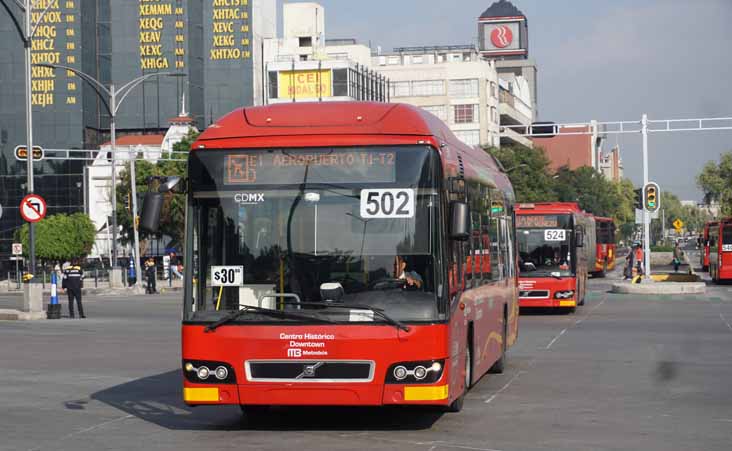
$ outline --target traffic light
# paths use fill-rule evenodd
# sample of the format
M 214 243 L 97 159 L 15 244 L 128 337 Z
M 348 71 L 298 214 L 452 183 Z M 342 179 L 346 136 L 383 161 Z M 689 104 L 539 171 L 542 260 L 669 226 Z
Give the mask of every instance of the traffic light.
M 643 188 L 639 188 L 634 190 L 634 201 L 635 209 L 643 209 Z
M 659 186 L 655 183 L 651 182 L 644 186 L 644 202 L 646 210 L 652 213 L 658 210 L 660 206 L 660 191 Z

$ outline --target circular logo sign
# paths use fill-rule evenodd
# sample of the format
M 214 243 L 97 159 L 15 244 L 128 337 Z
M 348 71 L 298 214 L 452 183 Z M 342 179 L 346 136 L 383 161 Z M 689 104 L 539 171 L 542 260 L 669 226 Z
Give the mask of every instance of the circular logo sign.
M 513 39 L 513 34 L 510 28 L 506 25 L 502 25 L 497 27 L 492 30 L 490 37 L 492 44 L 497 48 L 506 48 L 512 43 Z
M 47 208 L 45 200 L 40 196 L 33 194 L 25 196 L 23 199 L 20 206 L 20 213 L 22 218 L 29 223 L 34 223 L 43 219 L 46 215 Z

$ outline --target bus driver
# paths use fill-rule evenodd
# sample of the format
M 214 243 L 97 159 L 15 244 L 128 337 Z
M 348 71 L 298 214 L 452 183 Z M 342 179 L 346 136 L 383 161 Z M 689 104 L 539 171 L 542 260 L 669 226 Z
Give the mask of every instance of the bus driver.
M 417 289 L 421 289 L 423 284 L 423 279 L 416 271 L 412 270 L 407 270 L 407 262 L 404 257 L 396 256 L 395 259 L 395 269 L 394 273 L 396 278 L 402 280 L 406 280 L 407 287 L 412 287 Z

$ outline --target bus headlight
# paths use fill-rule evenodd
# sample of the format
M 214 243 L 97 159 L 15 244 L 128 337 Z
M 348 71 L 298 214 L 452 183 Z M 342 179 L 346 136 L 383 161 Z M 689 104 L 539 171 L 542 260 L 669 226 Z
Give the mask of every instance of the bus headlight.
M 554 297 L 557 299 L 568 299 L 573 297 L 575 293 L 575 291 L 571 290 L 568 290 L 564 291 L 559 291 L 555 293 Z
M 232 367 L 228 364 L 224 362 L 210 361 L 183 360 L 183 372 L 184 376 L 188 382 L 199 384 L 236 384 L 236 378 Z
M 431 360 L 429 361 L 401 362 L 391 365 L 386 374 L 386 384 L 392 384 L 425 383 L 434 383 L 441 379 L 444 367 L 444 360 Z

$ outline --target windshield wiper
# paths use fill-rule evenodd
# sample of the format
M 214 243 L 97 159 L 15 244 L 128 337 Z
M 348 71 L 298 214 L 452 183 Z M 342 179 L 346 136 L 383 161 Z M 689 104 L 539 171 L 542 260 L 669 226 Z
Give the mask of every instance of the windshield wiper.
M 293 302 L 286 302 L 286 304 L 306 306 L 315 306 L 329 308 L 351 309 L 356 310 L 367 310 L 372 312 L 390 324 L 406 332 L 410 332 L 410 327 L 399 321 L 390 316 L 381 309 L 362 304 L 338 304 L 330 303 L 308 302 L 303 302 L 299 303 Z
M 304 320 L 306 321 L 315 320 L 326 323 L 335 323 L 328 319 L 317 316 L 306 315 L 252 306 L 244 306 L 239 310 L 231 313 L 206 327 L 204 330 L 205 333 L 212 332 L 220 326 L 227 323 L 235 320 L 247 312 L 254 312 L 281 318 L 286 318 Z

